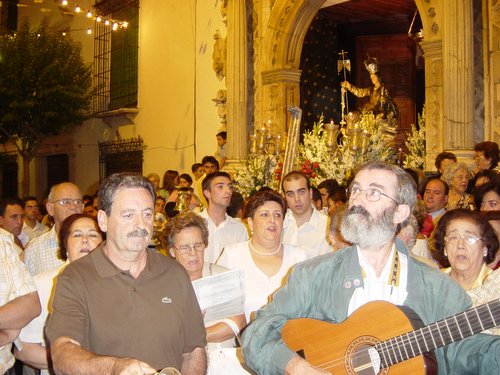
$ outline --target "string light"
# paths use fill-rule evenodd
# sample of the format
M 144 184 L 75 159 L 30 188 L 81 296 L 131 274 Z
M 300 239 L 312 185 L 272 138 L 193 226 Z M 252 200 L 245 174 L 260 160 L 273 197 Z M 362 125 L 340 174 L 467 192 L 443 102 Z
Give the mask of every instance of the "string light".
M 90 20 L 94 20 L 99 23 L 103 21 L 106 26 L 110 26 L 113 31 L 120 29 L 126 29 L 129 24 L 127 21 L 122 21 L 106 17 L 101 15 L 95 14 L 90 10 L 83 12 L 81 8 L 78 4 L 72 3 L 71 5 L 71 0 L 58 0 L 59 6 L 71 8 L 69 9 L 65 9 L 65 13 L 68 14 L 72 13 L 71 9 L 74 5 L 73 12 L 76 15 L 80 14 L 84 14 L 86 18 Z M 45 13 L 54 11 L 54 9 L 44 8 L 37 6 L 24 3 L 18 3 L 17 8 L 28 7 L 38 8 L 40 11 Z M 92 28 L 84 28 L 78 30 L 82 31 L 86 31 L 88 35 L 92 34 Z M 44 1 L 37 0 L 33 0 L 34 4 L 42 3 Z M 66 32 L 61 32 L 64 37 L 67 33 L 67 31 L 77 31 L 75 30 L 67 30 Z M 0 7 L 1 5 L 1 0 L 0 1 Z

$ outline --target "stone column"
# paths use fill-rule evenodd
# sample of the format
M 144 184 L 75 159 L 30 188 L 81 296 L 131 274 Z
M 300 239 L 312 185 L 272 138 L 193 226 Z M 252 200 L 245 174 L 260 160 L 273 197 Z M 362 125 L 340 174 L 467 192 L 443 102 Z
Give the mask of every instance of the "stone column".
M 248 53 L 247 40 L 246 1 L 228 1 L 227 26 L 228 26 L 227 35 L 227 76 L 226 80 L 227 92 L 227 127 L 228 139 L 227 160 L 228 168 L 231 169 L 231 165 L 239 162 L 247 157 L 247 141 L 248 135 L 247 112 L 248 93 L 247 80 L 247 57 Z
M 472 0 L 449 0 L 443 19 L 444 23 L 443 42 L 443 97 L 449 99 L 444 101 L 443 113 L 444 117 L 444 150 L 464 150 L 473 148 L 474 102 L 473 97 L 474 93 L 473 78 L 474 67 L 473 56 L 473 23 Z
M 267 99 L 264 103 L 265 104 L 262 118 L 265 122 L 269 120 L 278 125 L 281 130 L 287 131 L 288 119 L 290 115 L 288 108 L 293 105 L 299 106 L 300 102 L 300 80 L 301 72 L 299 69 L 287 68 L 262 72 L 263 97 Z
M 443 124 L 443 99 L 443 73 L 442 46 L 441 39 L 429 41 L 422 41 L 420 45 L 424 53 L 425 63 L 425 106 L 426 142 L 426 151 L 425 170 L 434 170 L 434 160 L 438 153 L 444 149 Z

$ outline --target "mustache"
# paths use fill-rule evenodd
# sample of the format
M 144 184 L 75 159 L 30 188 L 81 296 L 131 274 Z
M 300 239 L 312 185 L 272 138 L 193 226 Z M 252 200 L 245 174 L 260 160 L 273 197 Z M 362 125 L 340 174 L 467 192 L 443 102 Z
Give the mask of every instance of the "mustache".
M 148 231 L 145 229 L 139 229 L 139 228 L 127 233 L 127 238 L 138 237 L 145 237 L 149 235 Z
M 360 206 L 353 206 L 347 210 L 347 214 L 360 214 L 369 217 L 369 213 L 364 207 Z

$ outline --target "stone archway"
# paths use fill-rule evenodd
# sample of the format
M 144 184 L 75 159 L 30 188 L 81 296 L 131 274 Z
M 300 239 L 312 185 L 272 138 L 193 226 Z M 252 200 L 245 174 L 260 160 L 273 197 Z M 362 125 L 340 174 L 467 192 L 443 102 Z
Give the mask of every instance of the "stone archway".
M 472 149 L 473 108 L 472 73 L 470 67 L 472 63 L 471 48 L 471 40 L 456 40 L 460 36 L 472 37 L 472 29 L 469 21 L 472 9 L 472 1 L 468 1 L 470 7 L 464 7 L 463 1 L 455 0 L 416 0 L 415 2 L 422 19 L 424 36 L 421 46 L 424 52 L 426 77 L 425 83 L 427 144 L 427 153 L 426 166 L 431 166 L 436 155 L 443 150 L 453 150 L 461 157 L 467 157 L 468 150 Z M 260 1 L 254 0 L 254 75 L 255 85 L 254 104 L 254 123 L 262 123 L 270 119 L 284 130 L 290 121 L 286 109 L 291 105 L 299 105 L 300 57 L 305 35 L 314 17 L 325 0 L 292 0 Z M 447 34 L 449 40 L 443 38 Z

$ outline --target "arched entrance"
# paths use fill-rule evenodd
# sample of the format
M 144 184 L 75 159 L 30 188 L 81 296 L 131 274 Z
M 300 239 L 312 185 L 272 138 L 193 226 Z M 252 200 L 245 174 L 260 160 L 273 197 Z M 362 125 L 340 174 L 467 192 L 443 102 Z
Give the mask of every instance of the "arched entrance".
M 438 1 L 434 0 L 416 0 L 415 3 L 422 19 L 424 39 L 421 43 L 425 59 L 425 87 L 427 143 L 427 166 L 431 166 L 435 157 L 442 150 L 458 150 L 464 158 L 473 145 L 473 99 L 470 45 L 472 38 L 472 26 L 469 20 L 472 10 L 472 2 L 469 9 L 457 0 Z M 287 108 L 292 105 L 299 105 L 300 59 L 304 37 L 314 17 L 325 0 L 276 0 L 272 6 L 270 1 L 254 2 L 254 70 L 255 89 L 254 98 L 254 123 L 261 123 L 270 119 L 284 129 L 290 121 Z M 457 41 L 458 35 L 467 36 L 466 40 Z M 448 35 L 448 39 L 443 40 L 443 35 Z

